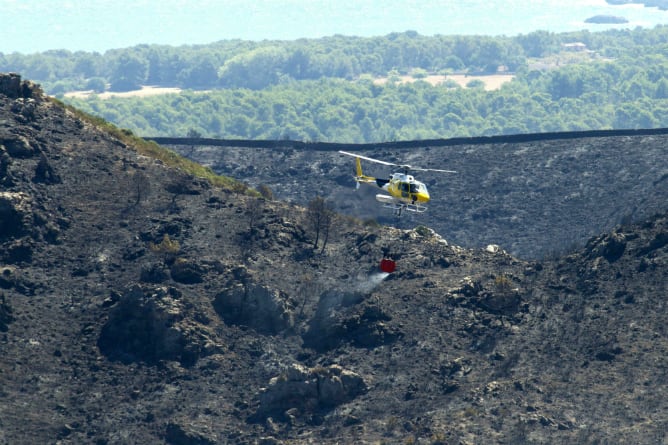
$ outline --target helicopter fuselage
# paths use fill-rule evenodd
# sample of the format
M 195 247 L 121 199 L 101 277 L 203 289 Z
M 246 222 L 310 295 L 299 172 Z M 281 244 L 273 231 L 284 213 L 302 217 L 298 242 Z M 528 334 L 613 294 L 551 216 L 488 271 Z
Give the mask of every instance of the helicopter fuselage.
M 452 173 L 457 173 L 449 170 L 417 168 L 406 165 L 402 165 L 376 159 L 344 151 L 338 151 L 342 154 L 354 157 L 356 162 L 356 173 L 354 177 L 358 188 L 360 183 L 375 184 L 389 194 L 376 194 L 376 200 L 382 203 L 384 207 L 393 209 L 397 215 L 401 215 L 403 210 L 419 213 L 424 213 L 427 209 L 425 204 L 429 202 L 430 196 L 426 186 L 423 182 L 417 181 L 413 176 L 408 174 L 409 169 L 413 169 L 423 171 L 430 171 Z M 361 158 L 372 162 L 403 168 L 403 172 L 397 172 L 390 174 L 389 179 L 383 179 L 365 175 L 362 170 Z
M 377 181 L 378 186 L 389 193 L 393 198 L 398 200 L 407 204 L 425 204 L 430 200 L 430 196 L 426 186 L 423 182 L 418 181 L 411 175 L 400 173 L 393 173 L 387 181 L 382 185 Z

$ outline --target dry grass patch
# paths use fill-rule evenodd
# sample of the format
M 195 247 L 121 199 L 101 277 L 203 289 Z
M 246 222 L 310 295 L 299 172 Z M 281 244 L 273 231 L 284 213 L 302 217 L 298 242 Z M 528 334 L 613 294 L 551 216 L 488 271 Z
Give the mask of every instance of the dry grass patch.
M 432 85 L 439 85 L 444 83 L 447 81 L 453 81 L 460 86 L 465 88 L 470 81 L 479 80 L 483 82 L 485 86 L 485 90 L 490 91 L 499 89 L 503 84 L 512 80 L 516 76 L 512 74 L 503 74 L 483 75 L 479 76 L 471 75 L 457 74 L 455 75 L 429 75 L 423 78 L 416 78 L 412 76 L 399 76 L 398 83 L 411 83 L 419 80 L 428 82 Z M 382 85 L 388 82 L 388 78 L 386 77 L 374 79 L 374 83 L 377 84 Z

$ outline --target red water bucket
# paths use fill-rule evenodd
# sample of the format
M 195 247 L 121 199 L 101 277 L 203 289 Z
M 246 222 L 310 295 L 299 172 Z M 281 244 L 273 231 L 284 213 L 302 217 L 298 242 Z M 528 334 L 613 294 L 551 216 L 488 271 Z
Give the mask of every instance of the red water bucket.
M 389 259 L 382 259 L 380 263 L 380 267 L 381 271 L 387 273 L 391 273 L 395 271 L 396 267 L 396 263 L 393 261 Z

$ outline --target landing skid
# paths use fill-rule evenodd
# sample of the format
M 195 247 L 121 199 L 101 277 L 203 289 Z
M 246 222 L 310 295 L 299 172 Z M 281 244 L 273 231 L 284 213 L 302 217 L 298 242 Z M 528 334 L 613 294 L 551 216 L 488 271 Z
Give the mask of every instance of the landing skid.
M 384 208 L 392 209 L 396 216 L 401 216 L 403 210 L 416 213 L 423 213 L 427 211 L 427 207 L 422 205 L 417 204 L 391 203 L 382 204 Z
M 424 213 L 427 209 L 427 207 L 423 205 L 415 203 L 408 203 L 397 200 L 391 196 L 380 194 L 376 194 L 376 200 L 382 203 L 384 208 L 392 209 L 396 216 L 400 216 L 404 210 L 416 213 Z

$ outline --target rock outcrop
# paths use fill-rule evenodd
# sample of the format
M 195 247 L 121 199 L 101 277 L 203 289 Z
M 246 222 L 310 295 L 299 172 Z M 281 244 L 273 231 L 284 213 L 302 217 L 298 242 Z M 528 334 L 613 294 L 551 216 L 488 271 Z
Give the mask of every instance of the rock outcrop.
M 24 193 L 4 191 L 0 193 L 0 241 L 21 237 L 31 232 L 33 216 L 32 212 L 31 197 Z
M 287 368 L 283 374 L 272 378 L 267 387 L 263 389 L 259 397 L 260 403 L 258 414 L 264 417 L 274 416 L 282 419 L 306 416 L 316 414 L 322 409 L 331 408 L 351 400 L 367 391 L 368 387 L 361 376 L 336 365 L 332 365 L 328 367 L 307 368 L 299 364 L 293 364 Z
M 4 134 L 0 134 L 0 147 L 3 147 L 11 157 L 23 158 L 32 157 L 35 153 L 35 151 L 27 137 L 20 135 Z
M 35 83 L 28 81 L 22 81 L 20 75 L 15 73 L 0 73 L 0 94 L 4 95 L 11 99 L 18 99 L 22 98 L 29 99 L 33 98 L 40 99 L 43 95 L 41 88 Z
M 98 343 L 101 352 L 113 359 L 125 362 L 143 361 L 150 364 L 163 360 L 175 360 L 186 366 L 192 366 L 201 357 L 212 354 L 221 348 L 212 341 L 212 335 L 201 325 L 192 322 L 193 318 L 198 318 L 189 305 L 186 297 L 174 287 L 151 287 L 135 285 L 123 294 L 111 313 L 108 321 L 102 328 Z
M 338 290 L 324 292 L 320 297 L 317 310 L 303 336 L 305 346 L 323 352 L 333 349 L 343 344 L 349 344 L 362 348 L 372 348 L 391 343 L 395 341 L 402 336 L 400 330 L 387 324 L 392 317 L 378 305 L 363 303 L 365 295 L 359 292 L 346 292 Z
M 294 326 L 294 316 L 295 304 L 286 294 L 259 283 L 249 277 L 245 268 L 237 268 L 234 272 L 238 279 L 232 280 L 228 286 L 217 294 L 213 302 L 214 309 L 224 321 L 231 325 L 244 325 L 264 334 L 276 334 Z

